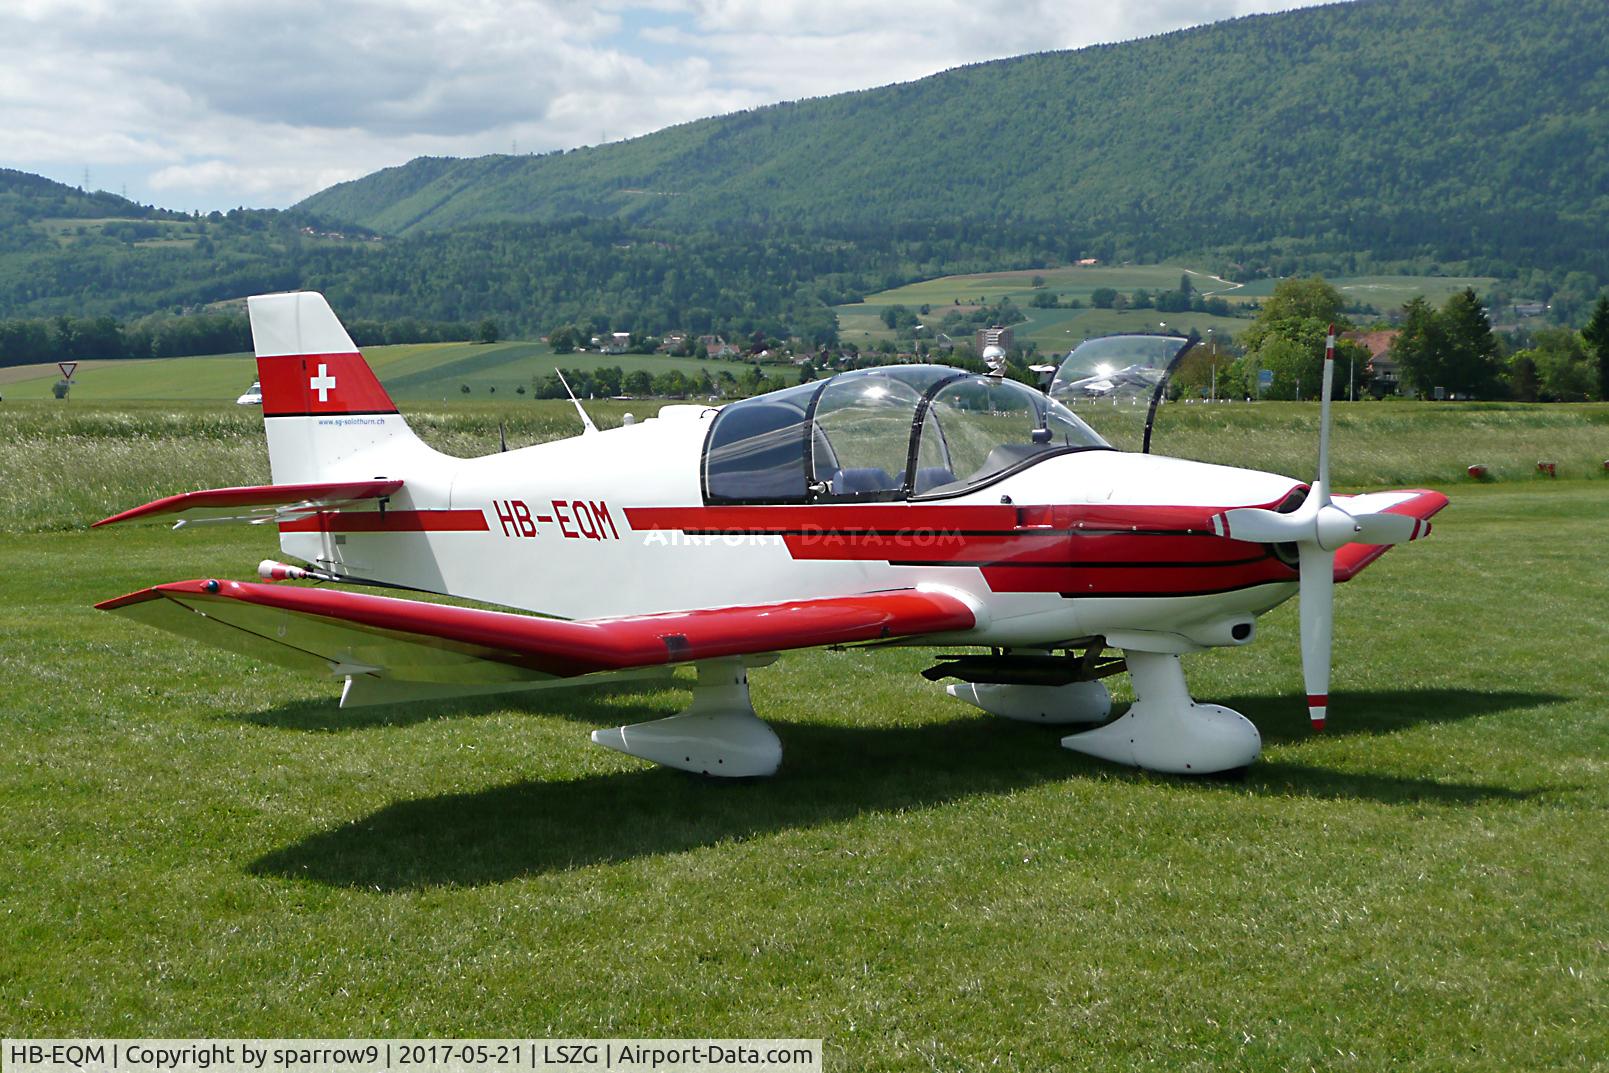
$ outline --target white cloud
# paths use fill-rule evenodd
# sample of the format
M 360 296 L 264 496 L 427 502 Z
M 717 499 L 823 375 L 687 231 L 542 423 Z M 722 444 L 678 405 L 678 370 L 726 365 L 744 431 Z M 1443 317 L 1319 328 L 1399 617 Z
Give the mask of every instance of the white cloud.
M 891 0 L 872 9 L 849 0 L 424 0 L 276 0 L 10 0 L 0 15 L 0 163 L 76 182 L 82 169 L 126 180 L 130 196 L 180 208 L 286 205 L 331 183 L 420 156 L 551 150 L 641 134 L 674 123 L 751 106 L 913 79 L 964 63 L 1127 38 L 1248 13 L 1301 6 L 1313 0 L 1137 0 L 1125 5 L 1039 0 Z

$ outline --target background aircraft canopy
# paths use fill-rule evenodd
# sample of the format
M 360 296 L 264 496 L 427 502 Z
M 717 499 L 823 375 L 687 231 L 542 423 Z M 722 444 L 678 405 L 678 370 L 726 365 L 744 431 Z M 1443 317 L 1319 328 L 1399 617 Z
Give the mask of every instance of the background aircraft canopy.
M 1064 406 L 1015 381 L 931 365 L 907 365 L 851 372 L 728 405 L 716 416 L 705 448 L 704 485 L 708 502 L 791 503 L 843 501 L 886 501 L 963 493 L 1049 454 L 1111 446 Z
M 1062 362 L 1051 384 L 1050 393 L 1055 399 L 1148 395 L 1172 360 L 1190 342 L 1186 337 L 1158 335 L 1118 335 L 1088 340 L 1072 350 Z

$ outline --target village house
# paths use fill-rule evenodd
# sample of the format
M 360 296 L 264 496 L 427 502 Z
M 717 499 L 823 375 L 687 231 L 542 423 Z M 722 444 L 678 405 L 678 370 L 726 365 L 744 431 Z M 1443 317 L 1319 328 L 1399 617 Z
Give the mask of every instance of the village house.
M 1365 332 L 1361 331 L 1344 331 L 1339 338 L 1357 343 L 1369 352 L 1369 357 L 1365 363 L 1365 378 L 1371 381 L 1370 390 L 1377 397 L 1398 394 L 1401 390 L 1398 362 L 1390 357 L 1390 347 L 1400 332 L 1394 329 Z
M 711 358 L 727 358 L 737 356 L 740 352 L 738 347 L 726 342 L 716 335 L 704 335 L 699 337 L 699 345 L 703 347 Z

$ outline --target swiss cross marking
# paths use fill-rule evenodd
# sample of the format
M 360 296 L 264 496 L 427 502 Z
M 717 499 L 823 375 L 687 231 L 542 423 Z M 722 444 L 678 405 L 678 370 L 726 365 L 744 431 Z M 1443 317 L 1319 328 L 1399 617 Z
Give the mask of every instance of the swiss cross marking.
M 328 402 L 328 393 L 336 388 L 336 378 L 328 373 L 328 365 L 321 362 L 318 366 L 318 374 L 310 379 L 310 388 L 318 392 L 320 402 Z

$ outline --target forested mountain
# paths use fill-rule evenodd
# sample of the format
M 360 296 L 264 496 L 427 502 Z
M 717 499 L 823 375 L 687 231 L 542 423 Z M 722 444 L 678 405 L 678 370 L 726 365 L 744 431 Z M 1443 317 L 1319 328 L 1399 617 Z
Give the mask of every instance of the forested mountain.
M 0 169 L 0 321 L 58 316 L 133 319 L 194 312 L 256 292 L 304 287 L 325 289 L 345 318 L 464 325 L 495 317 L 503 332 L 529 334 L 563 325 L 657 333 L 673 329 L 831 339 L 835 322 L 829 306 L 917 279 L 961 272 L 1046 266 L 1080 257 L 1154 262 L 1176 255 L 1230 276 L 1440 269 L 1504 277 L 1506 290 L 1541 299 L 1566 291 L 1585 304 L 1609 278 L 1609 12 L 1602 0 L 1363 0 L 1239 20 L 1123 44 L 984 63 L 901 85 L 760 109 L 687 124 L 622 143 L 537 157 L 420 160 L 323 191 L 292 209 L 182 215 Z M 175 328 L 152 322 L 152 349 Z
M 1522 264 L 1585 269 L 1609 277 L 1609 10 L 1601 0 L 1363 0 L 1232 21 L 1127 43 L 997 61 L 953 70 L 912 83 L 775 106 L 689 123 L 621 143 L 542 156 L 423 159 L 318 193 L 298 207 L 398 235 L 497 221 L 544 221 L 578 214 L 729 233 L 784 228 L 855 239 L 871 234 L 946 240 L 950 224 L 983 222 L 1014 235 L 1038 235 L 1047 248 L 1142 260 L 1211 250 L 1250 265 L 1279 253 L 1362 254 L 1368 262 L 1430 258 L 1497 272 Z
M 120 196 L 103 191 L 87 192 L 37 175 L 0 167 L 0 252 L 54 249 L 57 244 L 51 233 L 73 234 L 78 224 L 87 220 L 109 218 L 136 221 L 182 219 L 181 214 L 138 204 Z

